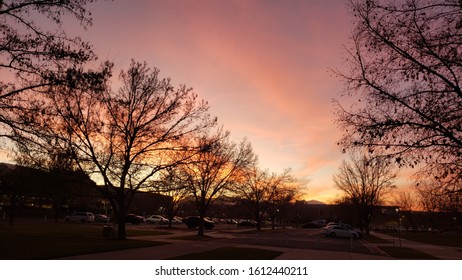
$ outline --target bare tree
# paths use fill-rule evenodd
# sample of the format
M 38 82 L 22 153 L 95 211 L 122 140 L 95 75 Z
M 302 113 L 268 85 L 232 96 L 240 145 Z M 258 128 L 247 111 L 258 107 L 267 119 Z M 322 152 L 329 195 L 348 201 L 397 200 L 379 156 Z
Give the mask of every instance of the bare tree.
M 426 213 L 426 217 L 431 226 L 431 228 L 435 229 L 439 228 L 440 212 L 441 198 L 439 194 L 440 192 L 439 186 L 433 181 L 427 181 L 425 182 L 421 182 L 417 185 L 416 189 L 418 196 L 418 201 L 422 209 Z
M 220 129 L 219 131 L 213 134 L 210 132 L 196 138 L 194 146 L 196 146 L 198 150 L 188 152 L 192 154 L 188 163 L 177 166 L 177 171 L 186 188 L 187 188 L 194 198 L 197 210 L 201 221 L 198 232 L 199 237 L 204 235 L 204 219 L 210 207 L 222 194 L 231 190 L 242 175 L 245 169 L 251 165 L 256 159 L 251 146 L 245 139 L 237 145 L 229 140 L 229 132 L 224 132 Z
M 300 194 L 300 186 L 290 174 L 288 177 L 279 177 L 284 179 L 280 183 L 276 189 L 272 204 L 272 208 L 269 212 L 273 231 L 276 227 L 276 221 L 280 227 L 281 226 L 285 228 L 287 221 L 288 211 L 290 207 L 293 202 Z
M 337 173 L 333 177 L 335 185 L 339 190 L 343 191 L 346 197 L 357 209 L 360 223 L 359 225 L 361 230 L 365 230 L 366 234 L 369 234 L 369 226 L 371 222 L 374 207 L 380 203 L 386 193 L 395 187 L 394 182 L 396 175 L 387 159 L 383 157 L 373 157 L 357 154 L 351 154 L 350 158 L 350 162 L 343 161 Z
M 0 123 L 3 127 L 1 136 L 9 136 L 7 129 L 11 126 L 15 127 L 16 125 L 10 111 L 21 103 L 16 102 L 22 99 L 22 95 L 26 92 L 34 91 L 34 94 L 43 94 L 50 85 L 65 85 L 72 86 L 69 76 L 73 75 L 77 79 L 83 78 L 84 71 L 82 65 L 97 58 L 91 50 L 91 46 L 78 37 L 70 38 L 62 28 L 62 21 L 65 16 L 70 15 L 69 19 L 74 18 L 85 28 L 91 25 L 92 21 L 91 15 L 86 6 L 93 1 L 89 0 L 56 1 L 42 0 L 1 0 L 0 5 Z
M 125 216 L 130 207 L 133 196 L 141 189 L 152 185 L 158 172 L 165 168 L 173 166 L 183 159 L 178 157 L 180 151 L 188 148 L 181 143 L 192 134 L 214 125 L 216 121 L 208 116 L 208 104 L 198 99 L 196 94 L 189 88 L 183 85 L 175 89 L 169 79 L 160 79 L 158 69 L 151 70 L 146 64 L 133 61 L 127 71 L 122 71 L 119 77 L 122 86 L 115 92 L 108 87 L 85 85 L 71 90 L 61 87 L 52 87 L 53 91 L 46 100 L 31 100 L 31 110 L 18 110 L 18 117 L 29 121 L 29 126 L 22 128 L 29 133 L 19 135 L 18 142 L 23 143 L 23 149 L 34 159 L 47 158 L 56 146 L 61 151 L 67 149 L 80 170 L 104 186 L 100 189 L 110 202 L 118 223 L 118 239 L 125 239 Z M 34 115 L 30 113 L 46 105 L 46 109 Z M 104 72 L 111 71 L 110 64 Z M 34 105 L 37 101 L 41 106 Z
M 452 184 L 442 182 L 433 178 L 428 178 L 425 180 L 421 180 L 416 187 L 420 204 L 423 209 L 427 214 L 428 219 L 434 229 L 439 228 L 442 219 L 443 213 L 450 213 L 450 222 L 453 226 L 457 225 L 452 223 L 455 221 L 459 222 L 462 211 L 462 198 L 459 191 L 447 191 L 450 189 L 460 189 L 462 186 L 451 186 Z
M 253 214 L 256 224 L 257 230 L 261 230 L 263 220 L 268 211 L 275 201 L 275 198 L 281 193 L 284 186 L 288 183 L 294 181 L 290 170 L 286 170 L 281 174 L 270 173 L 267 171 L 262 171 L 255 164 L 251 167 L 246 171 L 245 171 L 239 182 L 236 186 L 235 190 L 239 198 L 246 200 L 249 204 L 250 209 Z
M 0 193 L 2 197 L 7 199 L 8 205 L 4 206 L 4 210 L 8 215 L 8 224 L 13 226 L 17 210 L 23 206 L 27 196 L 31 194 L 34 188 L 38 189 L 37 177 L 39 179 L 37 170 L 8 164 L 0 163 Z
M 407 190 L 402 190 L 392 193 L 392 201 L 393 205 L 398 206 L 400 212 L 404 212 L 406 216 L 406 219 L 409 223 L 413 230 L 416 230 L 416 225 L 415 221 L 414 214 L 418 206 L 418 199 L 415 192 L 411 189 Z
M 419 0 L 397 1 L 375 0 L 352 0 L 350 6 L 355 25 L 352 36 L 352 46 L 348 51 L 349 55 L 345 60 L 350 71 L 337 71 L 338 76 L 346 83 L 344 97 L 351 97 L 352 107 L 337 103 L 337 118 L 339 126 L 344 129 L 344 136 L 340 143 L 343 147 L 366 146 L 371 151 L 379 150 L 381 154 L 393 155 L 397 163 L 403 166 L 416 166 L 420 163 L 425 164 L 440 179 L 460 180 L 462 176 L 462 92 L 461 88 L 462 66 L 462 10 L 459 0 Z
M 162 195 L 162 204 L 165 209 L 167 215 L 169 227 L 172 227 L 172 222 L 175 216 L 176 216 L 190 196 L 190 192 L 185 186 L 181 179 L 176 173 L 175 168 L 168 168 L 165 170 L 161 171 L 159 181 L 155 182 L 152 188 L 154 193 L 158 193 Z

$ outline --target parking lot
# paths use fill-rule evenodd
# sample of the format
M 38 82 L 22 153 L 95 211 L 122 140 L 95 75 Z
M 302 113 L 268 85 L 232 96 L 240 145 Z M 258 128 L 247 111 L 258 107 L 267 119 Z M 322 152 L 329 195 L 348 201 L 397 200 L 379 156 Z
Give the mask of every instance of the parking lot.
M 241 245 L 264 246 L 279 248 L 306 249 L 317 250 L 337 251 L 342 252 L 352 252 L 366 254 L 377 253 L 364 242 L 359 239 L 337 238 L 326 237 L 321 234 L 321 229 L 317 228 L 313 229 L 303 229 L 290 227 L 285 229 L 279 228 L 273 231 L 269 228 L 264 228 L 260 233 L 251 227 L 247 228 L 237 227 L 236 225 L 218 224 L 214 229 L 206 231 L 206 235 L 213 237 L 213 240 L 232 245 Z M 176 225 L 174 229 L 168 229 L 164 226 L 148 225 L 141 225 L 135 226 L 127 224 L 127 227 L 134 227 L 150 229 L 164 230 L 169 231 L 177 235 L 195 235 L 197 230 L 188 230 L 185 225 Z
M 245 232 L 247 231 L 242 232 L 235 230 L 221 230 L 217 229 L 215 233 L 210 233 L 213 235 L 221 232 L 222 242 L 237 244 L 243 244 L 267 246 L 289 248 L 323 250 L 338 251 L 362 253 L 368 254 L 372 252 L 361 240 L 345 238 L 329 238 L 321 235 L 321 229 L 280 229 L 273 231 L 269 230 L 265 230 L 261 232 Z

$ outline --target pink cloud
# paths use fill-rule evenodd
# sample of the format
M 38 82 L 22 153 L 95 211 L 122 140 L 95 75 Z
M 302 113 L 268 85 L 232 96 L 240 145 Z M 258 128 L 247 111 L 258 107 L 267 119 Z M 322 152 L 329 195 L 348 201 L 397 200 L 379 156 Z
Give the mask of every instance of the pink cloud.
M 333 123 L 331 100 L 341 90 L 339 82 L 331 78 L 327 68 L 339 66 L 341 45 L 346 43 L 350 28 L 347 13 L 341 0 L 322 1 L 135 1 L 99 2 L 94 6 L 94 26 L 82 36 L 93 42 L 101 58 L 114 59 L 118 67 L 125 68 L 131 58 L 147 61 L 150 65 L 159 67 L 163 75 L 172 77 L 174 83 L 185 83 L 192 87 L 211 104 L 213 112 L 237 140 L 248 136 L 259 155 L 262 167 L 279 171 L 285 167 L 292 167 L 299 177 L 310 178 L 309 193 L 325 196 L 332 192 L 332 175 L 343 157 L 334 143 L 338 142 L 339 132 Z

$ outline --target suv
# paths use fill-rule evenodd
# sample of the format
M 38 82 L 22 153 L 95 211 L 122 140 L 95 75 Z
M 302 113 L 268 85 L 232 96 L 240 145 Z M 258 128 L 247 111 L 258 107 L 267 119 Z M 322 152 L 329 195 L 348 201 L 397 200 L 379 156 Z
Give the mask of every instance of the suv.
M 95 222 L 95 218 L 92 212 L 76 212 L 74 213 L 69 215 L 65 217 L 65 221 L 68 222 L 80 222 L 84 223 L 88 222 Z
M 190 229 L 196 228 L 199 226 L 200 222 L 200 217 L 196 216 L 191 216 L 186 218 L 182 221 L 186 224 L 189 230 Z M 214 226 L 214 222 L 206 218 L 204 218 L 204 228 L 207 229 L 212 229 Z

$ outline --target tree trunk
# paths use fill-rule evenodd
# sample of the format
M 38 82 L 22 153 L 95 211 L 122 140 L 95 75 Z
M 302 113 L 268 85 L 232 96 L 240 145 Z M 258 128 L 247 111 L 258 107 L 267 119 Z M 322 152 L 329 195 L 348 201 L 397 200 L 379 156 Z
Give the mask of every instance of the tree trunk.
M 204 225 L 204 216 L 205 216 L 204 214 L 200 214 L 200 218 L 198 230 L 198 236 L 204 236 L 205 232 Z
M 11 225 L 13 225 L 14 221 L 14 216 L 15 216 L 19 198 L 16 198 L 16 195 L 14 195 L 10 197 L 10 202 L 9 211 L 9 220 L 8 224 Z
M 124 215 L 120 215 L 120 212 L 117 219 L 118 223 L 117 222 L 118 227 L 117 236 L 119 240 L 125 240 L 126 238 L 125 220 L 125 219 Z
M 261 231 L 262 225 L 262 219 L 259 213 L 255 216 L 256 225 L 256 229 L 257 231 Z
M 125 206 L 125 196 L 124 189 L 123 187 L 119 187 L 117 191 L 117 207 L 115 212 L 117 219 L 118 227 L 118 231 L 117 235 L 119 240 L 125 240 L 126 238 L 126 233 L 125 222 L 127 210 Z
M 15 210 L 16 206 L 15 205 L 11 205 L 9 208 L 9 221 L 8 223 L 11 227 L 14 223 Z

